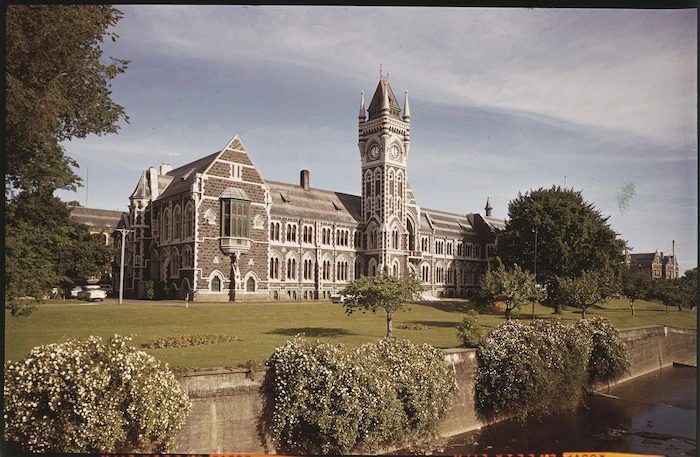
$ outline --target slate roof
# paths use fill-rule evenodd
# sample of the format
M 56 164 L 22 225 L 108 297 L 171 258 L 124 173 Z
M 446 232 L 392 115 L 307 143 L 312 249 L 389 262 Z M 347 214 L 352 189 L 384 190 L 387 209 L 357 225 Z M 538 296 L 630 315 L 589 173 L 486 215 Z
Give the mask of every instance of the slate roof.
M 159 175 L 159 182 L 160 193 L 156 200 L 163 199 L 189 190 L 194 182 L 196 173 L 204 173 L 211 164 L 218 156 L 222 152 L 220 151 L 192 162 L 172 170 L 164 175 Z M 165 184 L 164 190 L 160 186 Z
M 657 253 L 636 253 L 634 254 L 630 254 L 631 261 L 643 266 L 651 266 Z
M 71 209 L 70 217 L 74 220 L 92 227 L 116 228 L 122 216 L 122 215 L 129 214 L 121 211 L 116 211 L 75 206 L 69 206 Z
M 384 90 L 384 83 L 387 83 L 386 86 L 388 90 L 388 94 L 390 110 L 390 116 L 399 120 L 399 114 L 401 110 L 391 87 L 388 83 L 388 79 L 382 76 L 368 108 L 369 115 L 369 119 L 373 119 L 379 115 L 383 106 Z
M 272 201 L 271 215 L 276 216 L 323 220 L 331 222 L 339 222 L 351 224 L 359 224 L 361 220 L 361 197 L 342 193 L 313 188 L 305 189 L 298 185 L 272 181 L 266 181 L 270 189 Z
M 436 236 L 441 236 L 458 238 L 466 232 L 474 232 L 474 229 L 466 217 L 464 216 L 437 210 L 421 208 L 421 226 L 425 231 L 426 225 L 429 227 L 434 227 Z M 427 225 L 427 219 L 433 224 Z

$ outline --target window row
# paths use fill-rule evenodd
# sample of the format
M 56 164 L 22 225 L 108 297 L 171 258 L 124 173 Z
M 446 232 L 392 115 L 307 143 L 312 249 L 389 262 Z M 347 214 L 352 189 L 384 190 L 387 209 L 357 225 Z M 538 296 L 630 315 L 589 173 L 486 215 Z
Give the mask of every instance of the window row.
M 300 232 L 300 236 L 298 236 L 298 224 L 288 223 L 284 227 L 284 238 L 288 242 L 300 242 L 311 244 L 315 243 L 314 234 L 314 227 L 310 225 L 303 225 Z M 350 246 L 350 230 L 346 229 L 336 229 L 335 245 L 339 246 Z M 281 241 L 283 236 L 282 231 L 282 226 L 280 222 L 270 222 L 270 241 Z M 321 243 L 325 245 L 333 245 L 333 233 L 331 228 L 325 227 L 321 229 Z M 359 232 L 354 232 L 353 237 L 353 241 L 356 247 L 359 247 Z
M 285 262 L 280 260 L 275 256 L 271 256 L 269 264 L 269 276 L 271 280 L 279 280 L 283 278 L 287 280 L 297 280 L 300 273 L 304 280 L 310 281 L 315 279 L 315 261 L 306 258 L 301 265 L 301 271 L 298 271 L 298 264 L 296 258 L 290 258 Z M 336 263 L 335 274 L 335 281 L 347 281 L 350 276 L 349 264 L 347 260 L 340 260 Z M 331 261 L 325 259 L 321 264 L 319 274 L 322 280 L 329 281 L 334 278 L 334 274 Z M 284 268 L 284 272 L 279 268 Z

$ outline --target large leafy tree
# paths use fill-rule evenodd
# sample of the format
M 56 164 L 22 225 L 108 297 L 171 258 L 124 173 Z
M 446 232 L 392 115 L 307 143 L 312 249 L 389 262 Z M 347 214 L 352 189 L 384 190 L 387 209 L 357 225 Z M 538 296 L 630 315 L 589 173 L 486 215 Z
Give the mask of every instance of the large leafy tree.
M 67 288 L 72 284 L 72 279 L 99 275 L 110 268 L 110 263 L 113 257 L 113 250 L 105 245 L 102 236 L 90 234 L 87 227 L 70 219 L 70 208 L 56 197 L 45 197 L 29 191 L 21 193 L 6 205 L 5 222 L 5 304 L 13 315 L 23 315 L 31 312 L 31 302 L 21 297 L 32 297 L 39 302 L 55 285 Z
M 591 204 L 585 201 L 580 191 L 554 186 L 548 189 L 542 188 L 521 194 L 509 203 L 506 229 L 499 239 L 498 254 L 507 268 L 517 264 L 531 271 L 535 270 L 535 236 L 537 256 L 536 261 L 537 281 L 547 284 L 549 293 L 547 301 L 559 313 L 561 309 L 562 298 L 559 293 L 557 277 L 578 277 L 585 271 L 603 271 L 607 275 L 618 278 L 622 267 L 624 243 L 610 227 L 606 218 Z
M 534 274 L 524 270 L 517 264 L 511 269 L 506 269 L 502 262 L 495 271 L 489 268 L 486 274 L 481 277 L 479 295 L 482 301 L 491 304 L 501 301 L 506 305 L 505 314 L 506 319 L 510 321 L 512 311 L 521 307 L 524 303 L 531 302 L 540 301 L 546 298 L 546 289 L 540 286 L 536 283 Z
M 110 81 L 125 70 L 128 61 L 113 59 L 108 63 L 103 63 L 103 52 L 100 45 L 106 36 L 116 41 L 117 35 L 108 31 L 121 17 L 121 13 L 109 5 L 11 5 L 7 7 L 6 32 L 6 85 L 5 180 L 6 187 L 25 190 L 45 189 L 51 193 L 56 189 L 74 189 L 79 180 L 72 168 L 78 164 L 66 155 L 61 142 L 94 134 L 116 133 L 120 119 L 127 120 L 123 107 L 111 100 Z
M 105 248 L 88 234 L 86 227 L 71 222 L 66 206 L 52 194 L 58 189 L 74 190 L 81 182 L 73 170 L 78 163 L 66 155 L 63 142 L 96 134 L 116 133 L 120 120 L 128 121 L 123 108 L 111 99 L 110 81 L 125 70 L 128 61 L 113 59 L 105 63 L 101 46 L 105 37 L 116 40 L 117 36 L 109 30 L 121 17 L 121 13 L 109 5 L 9 5 L 6 11 L 6 54 L 5 183 L 5 268 L 5 300 L 15 315 L 29 310 L 17 298 L 25 296 L 40 298 L 69 276 L 86 276 L 103 268 Z
M 392 337 L 392 326 L 393 316 L 398 310 L 405 311 L 410 309 L 408 302 L 417 298 L 422 288 L 420 280 L 412 276 L 399 278 L 383 273 L 376 276 L 363 276 L 350 282 L 342 292 L 345 296 L 344 305 L 348 315 L 357 311 L 370 312 L 384 311 L 386 315 L 387 332 L 386 337 Z

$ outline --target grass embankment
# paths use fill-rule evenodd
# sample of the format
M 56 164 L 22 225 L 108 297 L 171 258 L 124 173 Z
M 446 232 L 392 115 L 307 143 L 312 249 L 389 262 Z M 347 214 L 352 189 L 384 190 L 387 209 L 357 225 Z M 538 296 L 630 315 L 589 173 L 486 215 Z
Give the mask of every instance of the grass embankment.
M 15 318 L 5 313 L 5 360 L 17 360 L 26 356 L 33 347 L 58 341 L 65 337 L 81 338 L 94 335 L 106 338 L 115 334 L 134 335 L 132 342 L 135 346 L 174 366 L 203 369 L 214 367 L 235 367 L 250 360 L 261 361 L 267 359 L 275 348 L 301 332 L 308 338 L 354 346 L 379 339 L 386 334 L 385 314 L 357 313 L 347 316 L 342 305 L 325 302 L 306 302 L 243 304 L 214 304 L 192 303 L 185 309 L 184 302 L 171 305 L 154 305 L 145 301 L 137 305 L 101 305 L 41 306 L 28 318 Z M 459 343 L 455 327 L 461 320 L 463 313 L 474 307 L 464 299 L 416 303 L 409 312 L 397 313 L 394 318 L 394 337 L 408 339 L 415 343 L 427 343 L 440 348 L 457 347 Z M 633 317 L 627 300 L 611 300 L 606 305 L 589 309 L 587 316 L 603 315 L 619 328 L 661 324 L 685 328 L 697 328 L 696 312 L 685 308 L 681 313 L 674 307 L 665 313 L 665 307 L 655 303 L 640 301 L 635 302 L 636 313 Z M 145 349 L 141 347 L 150 338 L 196 334 L 235 335 L 240 341 L 215 345 L 160 349 Z M 491 329 L 504 321 L 503 313 L 476 308 L 480 313 L 479 324 Z M 562 315 L 553 315 L 551 309 L 536 305 L 535 312 L 537 318 L 558 317 L 568 322 L 580 319 L 580 312 L 565 310 Z M 514 318 L 531 319 L 532 307 L 528 305 L 513 314 Z M 426 325 L 426 330 L 411 330 L 399 328 L 402 323 Z

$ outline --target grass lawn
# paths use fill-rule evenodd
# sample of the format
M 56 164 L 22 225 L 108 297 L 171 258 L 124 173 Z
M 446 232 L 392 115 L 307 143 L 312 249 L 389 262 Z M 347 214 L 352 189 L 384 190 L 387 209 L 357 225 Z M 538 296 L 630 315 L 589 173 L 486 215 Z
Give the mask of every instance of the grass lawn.
M 17 318 L 5 313 L 5 361 L 23 359 L 34 346 L 61 341 L 65 337 L 83 337 L 94 335 L 106 338 L 114 334 L 133 335 L 132 343 L 139 348 L 150 338 L 201 333 L 217 333 L 237 336 L 241 341 L 209 346 L 143 350 L 175 367 L 205 369 L 215 367 L 233 367 L 250 360 L 265 361 L 275 348 L 301 332 L 308 338 L 354 346 L 381 338 L 386 334 L 385 314 L 357 313 L 347 316 L 342 305 L 325 302 L 301 302 L 245 304 L 216 304 L 192 303 L 186 309 L 183 302 L 174 302 L 170 305 L 155 305 L 144 300 L 143 304 L 128 305 L 104 304 L 95 305 L 41 306 L 28 318 Z M 473 307 L 467 300 L 444 300 L 415 304 L 409 312 L 397 312 L 394 317 L 394 337 L 410 339 L 414 343 L 427 343 L 440 348 L 457 347 L 459 343 L 455 328 L 464 312 Z M 627 300 L 611 300 L 603 306 L 590 308 L 586 316 L 604 315 L 618 328 L 660 324 L 686 328 L 697 328 L 696 311 L 685 309 L 680 313 L 675 307 L 665 313 L 665 307 L 653 302 L 635 301 L 636 315 L 632 316 Z M 551 309 L 535 305 L 535 315 L 540 318 L 558 317 L 570 322 L 580 319 L 580 312 L 565 310 L 563 315 L 554 316 Z M 505 320 L 502 313 L 481 310 L 480 324 L 491 329 Z M 514 318 L 530 320 L 533 307 L 528 305 L 513 314 Z M 403 323 L 419 323 L 429 326 L 424 330 L 410 330 L 397 328 Z

